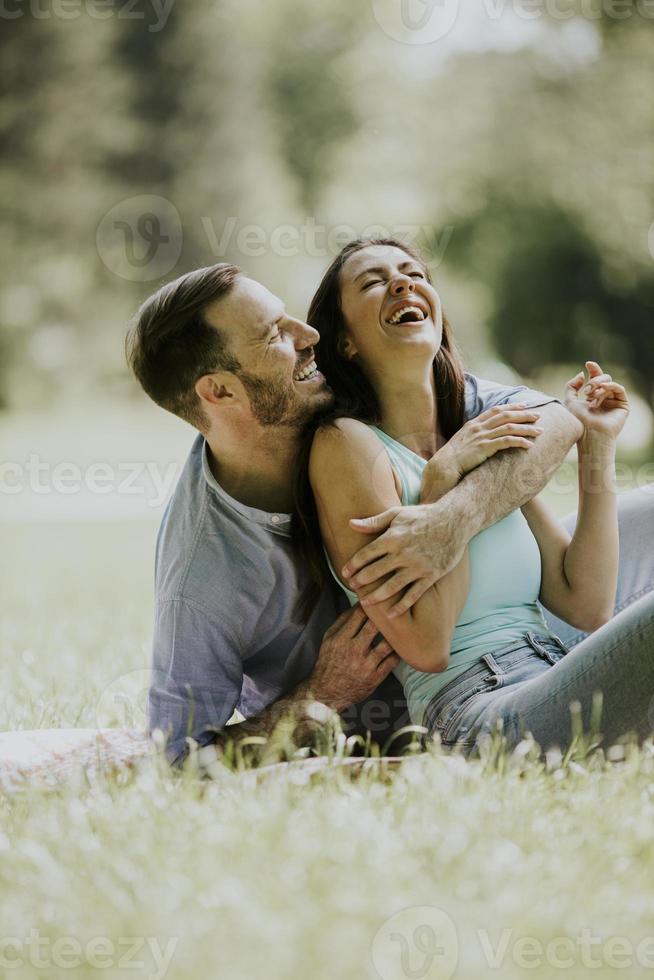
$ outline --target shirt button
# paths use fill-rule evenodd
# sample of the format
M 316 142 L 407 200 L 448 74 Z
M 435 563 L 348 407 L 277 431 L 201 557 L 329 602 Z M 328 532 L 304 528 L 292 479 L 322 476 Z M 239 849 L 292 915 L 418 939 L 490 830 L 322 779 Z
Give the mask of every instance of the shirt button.
M 271 520 L 273 524 L 279 524 L 281 519 L 278 515 L 276 514 L 272 516 Z

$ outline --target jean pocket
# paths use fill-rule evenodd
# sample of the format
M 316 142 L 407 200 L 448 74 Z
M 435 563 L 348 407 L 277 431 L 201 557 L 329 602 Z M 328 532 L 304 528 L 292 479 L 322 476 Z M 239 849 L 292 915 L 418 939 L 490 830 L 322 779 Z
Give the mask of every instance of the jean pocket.
M 466 737 L 469 725 L 464 724 L 466 712 L 484 695 L 496 690 L 502 685 L 500 676 L 488 675 L 478 680 L 475 684 L 436 710 L 430 729 L 432 733 L 438 733 L 442 744 L 449 745 L 459 742 Z

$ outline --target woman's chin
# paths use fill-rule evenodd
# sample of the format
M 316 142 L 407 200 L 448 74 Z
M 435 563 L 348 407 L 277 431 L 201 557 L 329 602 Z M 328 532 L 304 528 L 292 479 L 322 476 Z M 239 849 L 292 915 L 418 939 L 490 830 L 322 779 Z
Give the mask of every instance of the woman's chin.
M 419 330 L 408 329 L 405 333 L 397 333 L 390 338 L 396 351 L 403 350 L 416 353 L 421 352 L 428 356 L 435 357 L 440 347 L 440 343 L 435 340 L 433 333 L 428 334 Z

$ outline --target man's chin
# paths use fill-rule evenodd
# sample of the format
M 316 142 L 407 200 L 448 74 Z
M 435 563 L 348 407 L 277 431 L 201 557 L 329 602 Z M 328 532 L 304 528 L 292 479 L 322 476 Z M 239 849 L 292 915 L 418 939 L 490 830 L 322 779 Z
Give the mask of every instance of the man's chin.
M 314 393 L 308 403 L 308 407 L 313 415 L 332 406 L 335 399 L 334 394 L 332 390 L 325 381 L 317 392 Z

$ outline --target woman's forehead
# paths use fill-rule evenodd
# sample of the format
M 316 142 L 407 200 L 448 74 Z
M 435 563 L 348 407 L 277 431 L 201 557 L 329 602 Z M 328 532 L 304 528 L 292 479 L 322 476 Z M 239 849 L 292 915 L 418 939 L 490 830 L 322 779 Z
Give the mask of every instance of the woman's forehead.
M 406 264 L 415 265 L 420 263 L 400 247 L 387 245 L 371 245 L 360 249 L 347 258 L 342 269 L 346 274 L 348 278 L 356 276 L 366 269 L 373 266 L 394 267 L 399 267 Z

